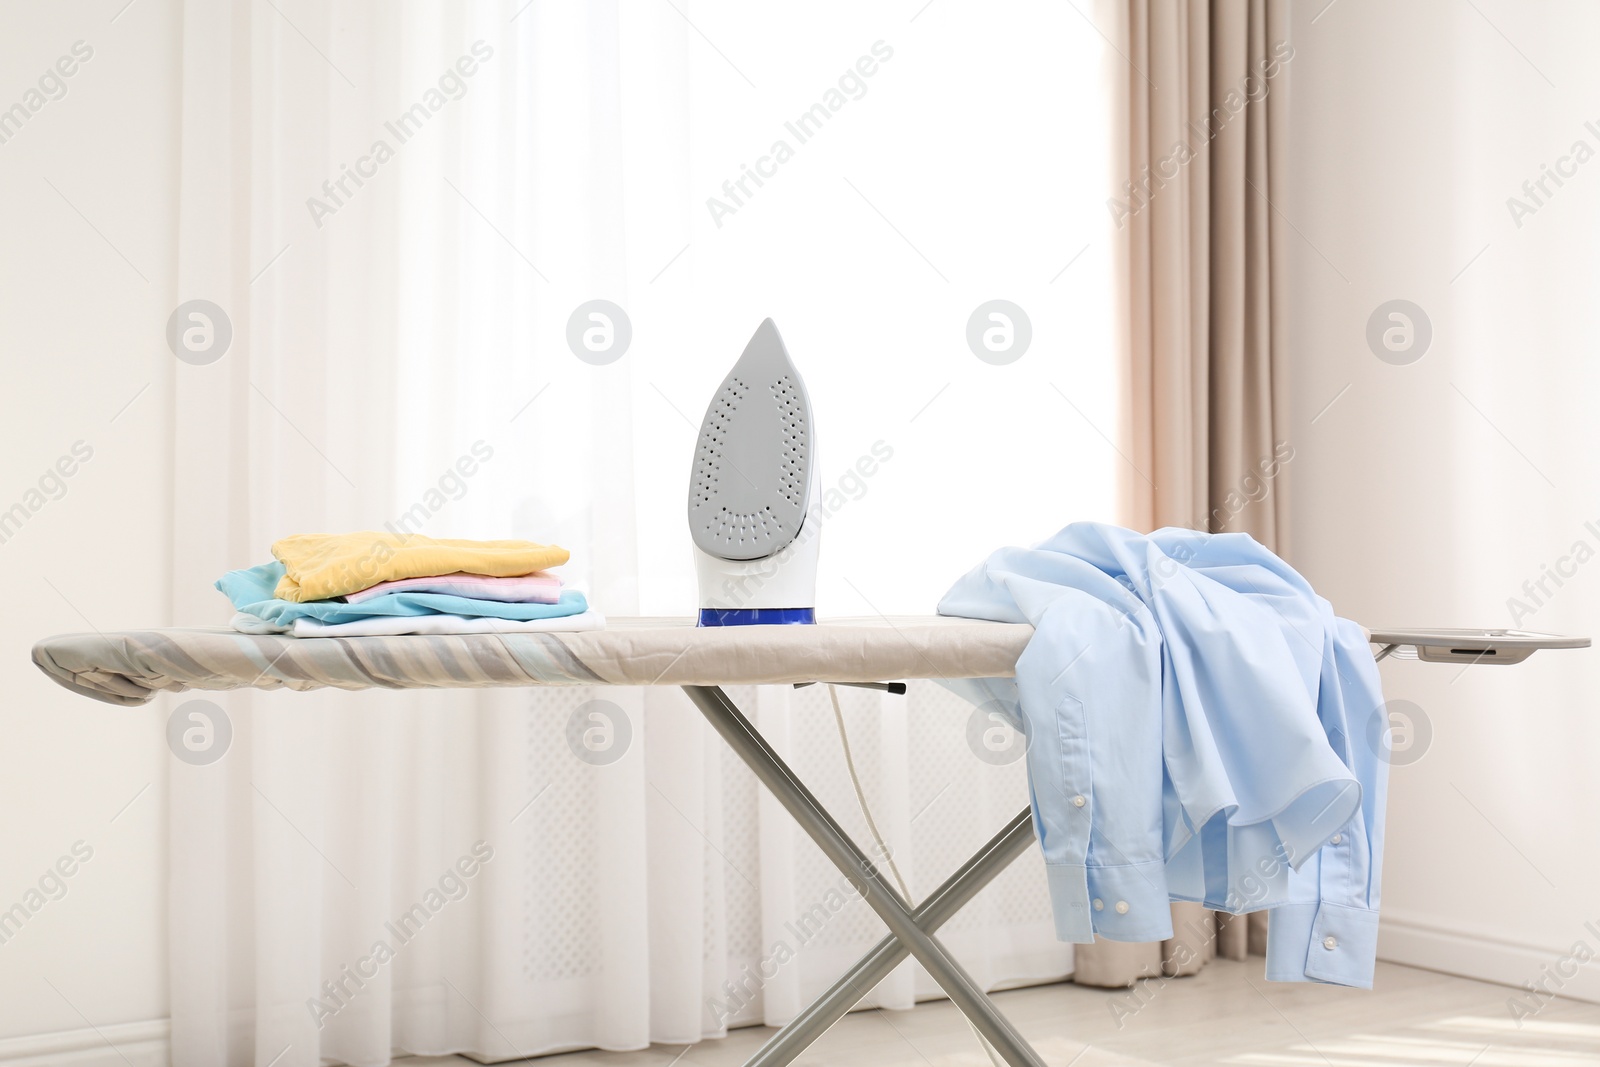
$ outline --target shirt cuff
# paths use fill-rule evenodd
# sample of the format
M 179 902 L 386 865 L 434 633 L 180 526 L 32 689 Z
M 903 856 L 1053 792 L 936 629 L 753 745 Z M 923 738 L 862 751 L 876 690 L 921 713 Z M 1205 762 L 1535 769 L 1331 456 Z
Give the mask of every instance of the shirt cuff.
M 1047 864 L 1046 868 L 1058 940 L 1082 944 L 1093 942 L 1096 934 L 1109 940 L 1138 943 L 1164 940 L 1173 936 L 1170 901 L 1166 886 L 1163 861 L 1105 867 L 1076 864 Z
M 1268 931 L 1266 979 L 1279 982 L 1320 982 L 1365 989 L 1373 988 L 1379 917 L 1377 910 L 1325 902 L 1284 905 L 1271 909 Z

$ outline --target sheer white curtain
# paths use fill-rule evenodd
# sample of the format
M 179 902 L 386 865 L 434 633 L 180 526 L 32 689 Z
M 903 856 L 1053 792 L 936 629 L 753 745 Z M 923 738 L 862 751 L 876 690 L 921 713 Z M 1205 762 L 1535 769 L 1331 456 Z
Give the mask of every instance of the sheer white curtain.
M 922 610 L 986 549 L 1111 509 L 1115 389 L 1106 331 L 1092 127 L 1094 34 L 1072 14 L 1031 13 L 1055 38 L 1018 46 L 1029 26 L 911 8 L 882 25 L 844 5 L 759 14 L 735 5 L 360 4 L 189 0 L 184 12 L 179 299 L 212 301 L 232 325 L 225 355 L 178 368 L 173 515 L 174 622 L 217 625 L 228 613 L 210 584 L 222 571 L 263 561 L 279 535 L 400 523 L 434 536 L 527 536 L 573 549 L 568 572 L 607 613 L 687 612 L 694 603 L 681 503 L 699 410 L 757 321 L 776 314 L 820 404 L 825 468 L 848 504 L 829 522 L 821 610 L 832 615 Z M 745 1022 L 782 1023 L 881 935 L 878 923 L 674 690 L 219 694 L 234 735 L 225 757 L 209 766 L 175 765 L 170 789 L 173 1043 L 175 1064 L 381 1064 L 396 1052 L 466 1051 L 493 1060 L 564 1048 L 695 1041 Z M 917 893 L 925 893 L 1026 801 L 1021 764 L 991 767 L 967 745 L 970 708 L 928 685 L 905 699 L 846 691 L 846 719 L 876 815 Z M 1030 856 L 949 925 L 947 941 L 985 983 L 1037 981 L 1070 972 L 1071 948 L 1053 942 L 1038 861 Z M 863 94 L 719 228 L 704 204 L 878 42 L 895 52 Z M 735 692 L 837 812 L 855 811 L 825 691 Z M 979 361 L 965 346 L 966 316 L 997 290 L 1033 310 L 1033 354 L 1008 368 Z M 595 298 L 627 308 L 634 340 L 621 360 L 598 366 L 575 357 L 563 340 L 573 308 Z M 620 742 L 600 760 L 568 742 L 598 698 L 614 704 Z M 1072 138 L 1036 137 L 1032 119 L 997 104 L 1025 91 L 1059 112 Z M 935 989 L 908 965 L 867 1001 L 902 1008 Z M 898 457 L 870 486 L 849 480 L 855 459 L 883 440 Z M 1048 447 L 1079 458 L 1055 469 L 1016 459 Z M 1039 199 L 1031 210 L 987 186 L 999 179 Z

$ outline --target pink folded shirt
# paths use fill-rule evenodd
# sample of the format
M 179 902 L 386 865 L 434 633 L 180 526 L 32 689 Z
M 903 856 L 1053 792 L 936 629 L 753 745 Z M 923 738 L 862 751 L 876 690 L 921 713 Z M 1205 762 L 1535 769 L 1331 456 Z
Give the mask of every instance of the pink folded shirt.
M 459 572 L 445 575 L 391 580 L 345 596 L 346 602 L 354 604 L 386 594 L 403 592 L 448 594 L 475 599 L 502 602 L 555 604 L 559 601 L 562 585 L 560 579 L 542 572 L 512 577 L 495 577 Z

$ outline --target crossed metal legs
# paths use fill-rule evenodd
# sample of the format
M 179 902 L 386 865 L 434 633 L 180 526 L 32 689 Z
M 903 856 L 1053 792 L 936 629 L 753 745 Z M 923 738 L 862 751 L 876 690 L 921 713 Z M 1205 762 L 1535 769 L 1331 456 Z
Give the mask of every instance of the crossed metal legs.
M 685 692 L 713 726 L 845 876 L 888 927 L 891 934 L 809 1009 L 777 1034 L 746 1066 L 779 1067 L 790 1062 L 909 954 L 914 956 L 1010 1067 L 1045 1067 L 1044 1063 L 974 981 L 931 934 L 1025 848 L 1031 839 L 1030 813 L 1024 811 L 913 912 L 873 864 L 718 686 L 683 686 Z
M 891 933 L 841 977 L 830 989 L 775 1034 L 757 1054 L 745 1063 L 745 1067 L 785 1067 L 854 1007 L 857 1002 L 906 958 L 908 951 Z M 912 912 L 916 923 L 930 934 L 950 919 L 1002 870 L 1034 842 L 1031 812 L 1026 808 Z

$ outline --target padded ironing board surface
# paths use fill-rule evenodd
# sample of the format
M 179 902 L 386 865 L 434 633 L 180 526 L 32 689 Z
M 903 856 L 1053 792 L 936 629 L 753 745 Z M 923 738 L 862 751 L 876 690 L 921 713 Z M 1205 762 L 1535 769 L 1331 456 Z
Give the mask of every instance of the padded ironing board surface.
M 222 628 L 164 629 L 58 635 L 36 643 L 31 656 L 38 667 L 64 687 L 112 704 L 135 706 L 148 702 L 157 691 L 260 689 L 473 688 L 554 685 L 713 685 L 1009 676 L 1033 632 L 1032 626 L 932 616 L 831 620 L 808 626 L 695 627 L 689 618 L 610 618 L 607 629 L 590 632 L 313 638 L 249 635 Z

